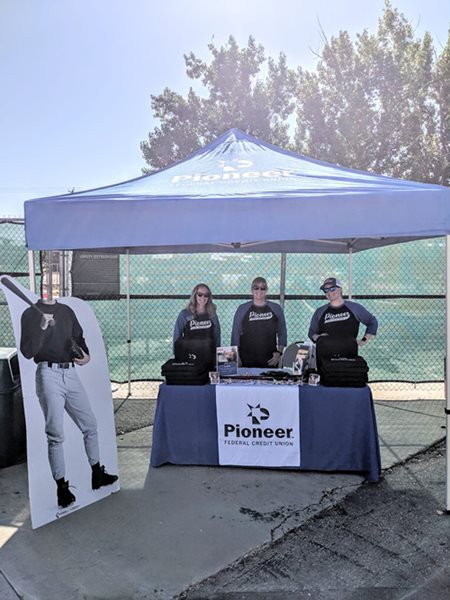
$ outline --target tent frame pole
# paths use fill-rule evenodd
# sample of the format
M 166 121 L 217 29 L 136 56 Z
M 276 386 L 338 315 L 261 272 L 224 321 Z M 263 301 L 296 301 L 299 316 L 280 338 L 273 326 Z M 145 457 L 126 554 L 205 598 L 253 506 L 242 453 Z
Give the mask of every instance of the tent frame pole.
M 352 246 L 349 246 L 348 261 L 348 297 L 350 301 L 352 299 L 353 289 L 353 253 Z
M 446 425 L 446 514 L 450 514 L 450 449 L 449 436 L 450 414 L 450 363 L 449 359 L 450 355 L 450 235 L 446 235 L 446 240 L 446 343 L 445 366 L 445 393 L 446 403 L 445 407 Z
M 125 260 L 126 270 L 126 301 L 127 323 L 127 345 L 128 363 L 127 367 L 128 373 L 128 396 L 131 396 L 131 326 L 130 303 L 130 257 L 129 250 L 127 247 L 126 252 Z
M 280 305 L 283 310 L 285 305 L 286 285 L 286 268 L 287 260 L 286 253 L 282 253 L 281 256 L 280 280 Z

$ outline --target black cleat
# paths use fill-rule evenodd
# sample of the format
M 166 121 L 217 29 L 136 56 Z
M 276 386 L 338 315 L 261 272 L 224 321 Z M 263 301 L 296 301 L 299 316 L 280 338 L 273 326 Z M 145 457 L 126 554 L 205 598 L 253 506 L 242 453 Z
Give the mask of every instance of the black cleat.
M 73 493 L 69 489 L 69 482 L 64 480 L 64 478 L 60 478 L 62 479 L 57 480 L 57 495 L 58 507 L 65 508 L 75 502 L 76 498 Z
M 107 473 L 104 466 L 102 466 L 98 463 L 92 467 L 92 489 L 95 490 L 99 489 L 100 487 L 107 486 L 112 484 L 118 480 L 118 476 Z

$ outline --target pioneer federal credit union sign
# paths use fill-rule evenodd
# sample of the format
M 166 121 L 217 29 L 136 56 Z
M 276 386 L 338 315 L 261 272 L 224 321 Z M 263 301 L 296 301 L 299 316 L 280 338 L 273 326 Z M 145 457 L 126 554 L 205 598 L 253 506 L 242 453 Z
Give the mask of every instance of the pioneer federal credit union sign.
M 216 385 L 216 398 L 218 433 L 219 464 L 224 465 L 283 467 L 291 466 L 300 467 L 299 392 L 297 386 L 244 386 L 232 384 L 232 385 Z

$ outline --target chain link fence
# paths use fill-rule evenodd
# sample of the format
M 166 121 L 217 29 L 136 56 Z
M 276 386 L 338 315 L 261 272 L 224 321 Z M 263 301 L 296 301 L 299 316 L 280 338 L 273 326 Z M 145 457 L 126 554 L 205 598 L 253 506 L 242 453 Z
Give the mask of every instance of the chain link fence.
M 111 379 L 117 389 L 118 403 L 124 396 L 129 377 L 133 384 L 133 396 L 145 398 L 158 387 L 149 382 L 161 380 L 161 365 L 172 356 L 172 334 L 177 315 L 186 305 L 194 284 L 204 281 L 212 290 L 222 330 L 222 345 L 229 345 L 234 312 L 239 304 L 249 299 L 251 282 L 258 275 L 268 280 L 269 298 L 279 302 L 282 258 L 279 254 L 225 254 L 141 255 L 119 256 L 120 294 L 111 299 L 89 300 L 102 330 L 108 358 Z M 384 400 L 444 399 L 445 315 L 445 238 L 437 238 L 383 247 L 354 254 L 352 260 L 353 299 L 361 303 L 379 319 L 378 336 L 361 350 L 370 367 L 369 378 L 375 399 Z M 306 339 L 309 323 L 314 310 L 326 300 L 318 288 L 325 277 L 334 275 L 344 283 L 344 295 L 348 289 L 349 257 L 345 255 L 291 254 L 286 257 L 284 305 L 288 332 L 288 343 Z M 25 287 L 29 287 L 28 254 L 25 247 L 23 221 L 0 220 L 0 271 L 17 278 Z M 10 317 L 4 296 L 0 291 L 0 346 L 15 346 Z M 66 258 L 54 253 L 52 270 L 63 295 L 70 289 L 70 265 L 65 269 Z M 36 289 L 42 291 L 42 280 L 46 270 L 46 260 L 35 252 Z M 127 274 L 129 268 L 129 304 L 127 300 Z M 61 281 L 62 271 L 66 271 L 67 282 Z

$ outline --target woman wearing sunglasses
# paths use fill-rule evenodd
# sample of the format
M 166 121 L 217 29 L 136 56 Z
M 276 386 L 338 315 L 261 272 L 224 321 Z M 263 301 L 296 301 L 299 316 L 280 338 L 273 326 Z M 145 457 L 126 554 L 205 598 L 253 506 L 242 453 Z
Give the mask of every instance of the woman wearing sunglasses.
M 311 321 L 308 333 L 308 337 L 315 342 L 322 336 L 328 336 L 334 340 L 353 340 L 355 354 L 357 354 L 357 347 L 365 345 L 377 333 L 378 323 L 376 318 L 365 307 L 358 303 L 344 299 L 342 293 L 342 283 L 334 277 L 329 277 L 323 283 L 320 288 L 327 298 L 328 303 L 318 308 L 313 315 Z M 362 338 L 358 340 L 360 322 L 367 327 Z
M 283 350 L 287 343 L 287 334 L 285 318 L 282 308 L 276 303 L 266 300 L 268 289 L 267 281 L 261 277 L 256 277 L 252 283 L 252 300 L 239 306 L 234 317 L 231 340 L 231 344 L 238 346 L 241 365 L 245 367 L 257 367 L 261 368 L 278 367 Z
M 216 347 L 221 346 L 221 337 L 220 326 L 216 311 L 216 307 L 212 300 L 212 294 L 210 289 L 205 283 L 199 283 L 193 289 L 187 307 L 181 311 L 175 324 L 173 339 L 174 354 L 177 361 L 188 362 L 207 365 L 211 367 L 215 364 Z

